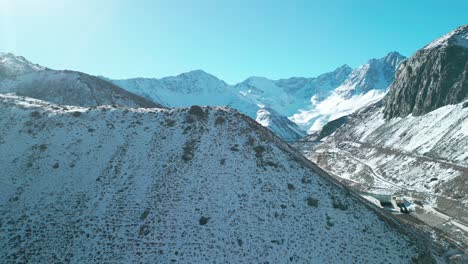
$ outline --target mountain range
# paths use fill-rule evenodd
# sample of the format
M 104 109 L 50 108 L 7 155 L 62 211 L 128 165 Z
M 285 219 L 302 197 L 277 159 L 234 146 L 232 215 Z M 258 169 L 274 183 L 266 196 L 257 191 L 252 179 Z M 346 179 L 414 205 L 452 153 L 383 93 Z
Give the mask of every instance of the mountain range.
M 326 125 L 324 130 L 309 137 L 310 143 L 303 142 L 296 144 L 306 156 L 328 172 L 359 191 L 412 197 L 419 205 L 414 216 L 435 229 L 447 234 L 451 238 L 460 242 L 460 246 L 466 248 L 468 244 L 468 158 L 468 44 L 468 24 L 456 29 L 427 45 L 401 64 L 386 96 L 380 101 L 370 106 L 362 108 L 356 112 Z
M 4 79 L 0 84 L 0 92 L 6 93 L 10 92 L 56 103 L 82 106 L 111 104 L 135 107 L 153 107 L 157 106 L 176 107 L 188 107 L 192 105 L 211 106 L 226 106 L 231 107 L 251 117 L 270 129 L 286 141 L 293 141 L 319 130 L 327 122 L 349 114 L 359 108 L 381 99 L 393 78 L 395 70 L 405 58 L 396 52 L 392 52 L 380 59 L 372 59 L 368 63 L 353 70 L 349 66 L 344 65 L 331 72 L 313 78 L 295 77 L 287 79 L 273 80 L 262 77 L 251 77 L 238 84 L 230 85 L 212 75 L 201 70 L 197 70 L 170 77 L 158 79 L 152 78 L 137 78 L 121 80 L 113 80 L 102 77 L 98 77 L 75 71 L 63 70 L 54 70 L 29 62 L 25 58 L 5 53 L 0 53 L 0 75 Z M 89 93 L 85 96 L 80 93 L 83 89 Z M 105 87 L 105 89 L 96 89 L 96 87 Z
M 312 132 L 318 130 L 327 122 L 351 113 L 359 108 L 382 98 L 393 78 L 396 69 L 405 58 L 396 52 L 392 52 L 380 59 L 372 59 L 368 63 L 353 70 L 349 66 L 344 65 L 331 72 L 312 78 L 296 77 L 287 79 L 273 80 L 262 77 L 251 77 L 235 85 L 229 85 L 212 75 L 200 70 L 184 73 L 177 76 L 161 78 L 162 79 L 139 78 L 120 80 L 107 80 L 129 91 L 169 107 L 187 107 L 193 105 L 216 106 L 222 105 L 232 107 L 258 121 L 267 127 L 287 141 L 294 141 L 306 135 L 305 131 Z M 264 120 L 276 120 L 268 123 Z

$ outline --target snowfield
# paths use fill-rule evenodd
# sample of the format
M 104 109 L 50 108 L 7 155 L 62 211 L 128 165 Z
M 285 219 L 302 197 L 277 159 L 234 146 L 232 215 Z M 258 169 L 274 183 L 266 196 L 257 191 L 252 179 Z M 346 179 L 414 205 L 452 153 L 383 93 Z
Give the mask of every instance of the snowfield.
M 377 213 L 343 188 L 317 172 L 287 145 L 249 118 L 230 109 L 213 107 L 184 109 L 142 109 L 99 107 L 87 108 L 55 105 L 43 101 L 11 95 L 0 95 L 0 195 L 0 259 L 6 262 L 133 263 L 137 262 L 178 263 L 287 263 L 408 263 L 419 254 L 419 261 L 427 260 L 422 242 L 411 239 L 380 219 Z

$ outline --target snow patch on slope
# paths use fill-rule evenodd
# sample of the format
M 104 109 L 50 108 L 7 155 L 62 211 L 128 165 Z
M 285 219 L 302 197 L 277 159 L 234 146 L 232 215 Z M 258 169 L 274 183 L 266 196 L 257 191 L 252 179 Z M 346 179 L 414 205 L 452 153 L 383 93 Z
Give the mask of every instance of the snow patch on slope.
M 292 116 L 290 119 L 301 127 L 308 127 L 308 133 L 312 133 L 321 129 L 328 122 L 350 114 L 361 108 L 368 106 L 380 100 L 384 97 L 385 93 L 384 91 L 372 90 L 364 94 L 360 94 L 349 97 L 344 97 L 340 94 L 335 92 L 324 100 L 314 104 L 311 110 L 302 110 L 298 113 Z

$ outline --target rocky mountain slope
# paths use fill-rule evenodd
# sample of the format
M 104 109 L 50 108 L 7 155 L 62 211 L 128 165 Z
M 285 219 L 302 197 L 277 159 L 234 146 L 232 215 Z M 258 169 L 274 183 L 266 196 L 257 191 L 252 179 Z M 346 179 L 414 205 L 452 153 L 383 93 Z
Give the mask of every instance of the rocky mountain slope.
M 0 93 L 14 93 L 20 95 L 44 100 L 60 104 L 80 106 L 87 106 L 110 105 L 134 107 L 158 107 L 159 105 L 151 101 L 131 93 L 109 82 L 94 76 L 79 72 L 66 70 L 62 71 L 52 70 L 32 63 L 23 58 L 9 54 L 2 53 L 0 56 L 0 77 Z
M 464 247 L 468 246 L 468 150 L 468 98 L 466 94 L 468 88 L 465 77 L 468 72 L 468 57 L 459 56 L 451 57 L 444 56 L 451 47 L 459 54 L 466 54 L 466 48 L 456 39 L 464 39 L 467 26 L 463 26 L 435 41 L 416 53 L 399 68 L 395 79 L 386 98 L 347 117 L 343 120 L 330 125 L 325 138 L 319 143 L 300 143 L 296 146 L 302 150 L 306 156 L 328 172 L 360 191 L 376 193 L 401 194 L 412 197 L 420 203 L 420 214 L 415 215 L 432 226 L 449 234 L 450 238 L 456 239 Z M 433 215 L 435 207 L 439 215 Z M 410 70 L 412 75 L 407 75 Z
M 411 239 L 401 233 L 405 230 L 321 173 L 287 145 L 249 118 L 229 109 L 221 108 L 160 109 L 93 107 L 88 108 L 56 105 L 42 101 L 9 95 L 0 95 L 0 224 L 0 258 L 6 262 L 15 261 L 41 263 L 61 262 L 80 263 L 114 263 L 155 262 L 198 263 L 219 262 L 284 263 L 288 262 L 355 263 L 409 263 L 412 259 L 424 263 L 430 260 L 421 237 Z
M 417 52 L 412 58 L 403 63 L 402 67 L 398 70 L 396 78 L 385 101 L 385 108 L 384 113 L 386 118 L 399 117 L 404 117 L 410 114 L 417 115 L 421 115 L 446 105 L 459 103 L 465 100 L 468 96 L 468 25 L 464 25 L 436 40 Z

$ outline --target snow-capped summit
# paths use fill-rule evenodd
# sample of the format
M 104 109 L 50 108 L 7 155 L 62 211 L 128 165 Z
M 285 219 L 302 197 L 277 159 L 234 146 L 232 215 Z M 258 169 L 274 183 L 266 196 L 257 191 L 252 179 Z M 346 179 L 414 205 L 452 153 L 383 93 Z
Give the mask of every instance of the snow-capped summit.
M 326 98 L 313 97 L 312 104 L 308 107 L 298 110 L 290 119 L 310 133 L 312 133 L 319 130 L 328 122 L 350 114 L 354 112 L 358 109 L 369 105 L 383 98 L 389 85 L 393 81 L 395 72 L 405 57 L 396 52 L 391 52 L 384 57 L 379 59 L 371 59 L 365 64 L 353 70 L 347 77 L 342 84 L 328 94 Z
M 406 59 L 404 56 L 396 52 L 390 52 L 385 57 L 378 59 L 371 59 L 365 64 L 352 71 L 351 73 L 341 86 L 336 89 L 337 93 L 341 94 L 345 97 L 349 97 L 358 94 L 363 94 L 368 92 L 371 90 L 385 90 L 393 80 L 395 72 L 401 62 Z
M 17 56 L 11 53 L 0 52 L 0 81 L 7 78 L 12 78 L 23 74 L 40 71 L 46 70 L 48 68 L 30 62 L 21 56 Z
M 423 50 L 429 50 L 435 48 L 437 48 L 443 46 L 454 45 L 461 46 L 467 48 L 468 48 L 468 23 L 467 25 L 463 25 L 450 32 L 439 38 L 433 41 L 424 47 Z
M 228 86 L 225 82 L 206 72 L 201 70 L 195 70 L 189 72 L 183 73 L 176 76 L 165 77 L 160 79 L 152 78 L 137 78 L 121 80 L 110 80 L 115 84 L 129 91 L 154 100 L 169 107 L 187 107 L 193 105 L 211 106 L 220 105 L 226 105 L 230 104 L 234 95 L 229 91 Z

